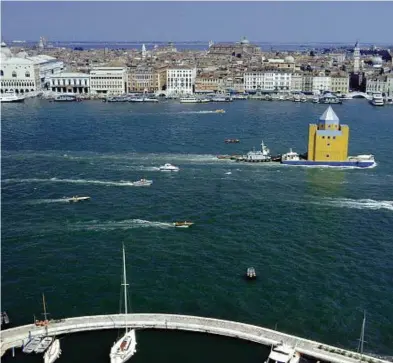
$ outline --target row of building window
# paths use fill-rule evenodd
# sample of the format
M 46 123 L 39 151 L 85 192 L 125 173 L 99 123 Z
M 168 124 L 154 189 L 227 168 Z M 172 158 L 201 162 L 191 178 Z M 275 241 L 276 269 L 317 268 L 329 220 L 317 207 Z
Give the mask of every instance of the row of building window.
M 71 79 L 52 79 L 52 85 L 55 86 L 56 86 L 56 82 L 58 86 L 63 85 L 78 85 L 79 83 L 80 87 L 82 85 L 82 81 L 81 79 L 77 80 L 78 79 L 73 79 L 73 82 L 71 82 Z M 85 87 L 87 84 L 87 79 L 83 79 Z
M 15 71 L 12 72 L 12 77 L 15 78 L 17 77 L 17 72 Z M 25 77 L 30 77 L 30 72 L 28 71 L 25 72 Z M 0 72 L 1 77 L 2 76 L 4 76 L 4 72 L 2 69 Z
M 14 86 L 19 87 L 23 87 L 27 86 L 30 87 L 34 87 L 34 82 L 24 81 L 1 81 L 1 87 L 12 87 Z
M 124 78 L 122 77 L 98 77 L 94 76 L 90 78 L 92 79 L 91 80 L 115 80 L 113 79 L 121 80 Z

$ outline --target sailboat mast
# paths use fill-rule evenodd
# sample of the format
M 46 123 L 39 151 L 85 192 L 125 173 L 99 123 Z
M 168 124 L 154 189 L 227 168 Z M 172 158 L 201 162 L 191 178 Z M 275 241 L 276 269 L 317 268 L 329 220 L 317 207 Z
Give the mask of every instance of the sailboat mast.
M 128 286 L 126 278 L 126 271 L 125 256 L 125 252 L 124 243 L 123 246 L 123 278 L 124 294 L 125 312 L 125 328 L 127 332 L 127 316 L 128 312 L 127 299 L 127 286 Z
M 46 322 L 47 318 L 47 314 L 46 310 L 45 297 L 43 293 L 42 295 L 43 301 L 44 315 L 44 319 Z

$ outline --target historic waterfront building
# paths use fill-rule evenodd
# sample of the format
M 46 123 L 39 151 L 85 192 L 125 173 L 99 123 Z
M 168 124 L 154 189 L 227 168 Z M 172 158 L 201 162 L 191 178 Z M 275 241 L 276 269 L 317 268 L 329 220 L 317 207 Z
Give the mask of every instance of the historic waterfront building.
M 307 159 L 310 161 L 346 161 L 348 156 L 349 127 L 346 125 L 341 125 L 338 117 L 330 106 L 319 119 L 318 124 L 309 124 L 309 135 Z
M 156 92 L 160 89 L 160 85 L 159 74 L 151 67 L 139 66 L 130 70 L 128 74 L 128 92 L 131 93 L 135 92 L 140 93 L 149 93 Z
M 50 88 L 50 79 L 52 76 L 59 75 L 64 69 L 64 62 L 57 59 L 53 57 L 47 55 L 43 55 L 29 56 L 24 52 L 24 57 L 34 62 L 34 64 L 38 65 L 39 69 L 40 83 L 41 81 L 41 88 L 45 89 L 46 88 Z
M 331 78 L 331 86 L 330 91 L 336 93 L 347 94 L 349 91 L 349 76 L 347 75 L 332 75 Z
M 39 71 L 39 66 L 32 61 L 26 58 L 14 57 L 9 49 L 3 41 L 1 44 L 1 63 L 0 76 L 0 89 L 1 93 L 7 92 L 24 93 L 34 92 L 41 89 L 41 85 Z
M 331 77 L 329 76 L 324 75 L 324 72 L 321 72 L 320 74 L 313 77 L 312 82 L 312 92 L 315 94 L 322 93 L 326 91 L 331 91 Z
M 166 90 L 168 95 L 173 94 L 193 94 L 194 90 L 196 75 L 196 68 L 191 68 L 183 66 L 177 68 L 168 68 L 166 71 Z
M 104 94 L 119 95 L 123 94 L 127 92 L 127 72 L 125 67 L 94 67 L 90 73 L 90 93 L 95 94 Z
M 292 74 L 288 72 L 267 71 L 263 70 L 264 71 L 253 71 L 245 72 L 244 77 L 244 87 L 245 91 L 267 91 L 274 92 L 272 91 L 281 92 L 290 91 L 292 82 Z
M 49 79 L 50 89 L 55 92 L 62 93 L 86 94 L 90 92 L 90 75 L 82 73 L 71 73 L 65 72 L 58 75 L 53 76 Z
M 388 96 L 391 97 L 393 96 L 393 73 L 391 73 L 387 75 L 377 76 L 373 78 L 367 78 L 366 81 L 366 92 L 369 93 L 379 92 L 383 93 Z

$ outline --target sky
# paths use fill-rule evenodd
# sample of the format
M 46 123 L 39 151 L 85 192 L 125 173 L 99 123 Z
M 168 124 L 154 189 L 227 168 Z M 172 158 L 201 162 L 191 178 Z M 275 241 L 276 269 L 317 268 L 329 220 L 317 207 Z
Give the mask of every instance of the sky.
M 358 38 L 360 42 L 380 44 L 393 42 L 392 32 L 393 2 L 330 2 L 314 1 L 296 2 L 292 1 L 256 2 L 225 2 L 221 1 L 183 2 L 147 1 L 140 2 L 122 1 L 118 2 L 110 1 L 101 2 L 89 1 L 48 1 L 38 2 L 6 1 L 2 0 L 1 5 L 1 35 L 4 40 L 38 40 L 41 35 L 50 41 L 175 41 L 237 41 L 244 35 L 251 41 L 285 43 L 335 42 L 354 43 Z

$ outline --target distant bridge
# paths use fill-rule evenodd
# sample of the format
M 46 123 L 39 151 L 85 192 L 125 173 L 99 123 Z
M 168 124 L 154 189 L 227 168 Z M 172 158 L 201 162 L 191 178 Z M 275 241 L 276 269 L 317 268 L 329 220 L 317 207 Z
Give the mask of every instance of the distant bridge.
M 355 98 L 360 97 L 365 98 L 369 100 L 373 99 L 372 98 L 372 96 L 367 94 L 368 93 L 360 92 L 351 92 L 347 94 L 346 93 L 345 98 Z
M 294 347 L 299 352 L 315 358 L 333 363 L 358 363 L 361 359 L 370 363 L 390 363 L 387 361 L 379 359 L 331 346 L 257 326 L 237 322 L 193 316 L 170 314 L 127 314 L 128 326 L 137 329 L 165 329 L 189 331 L 220 335 L 235 338 L 242 339 L 266 345 L 276 344 L 282 341 Z M 108 315 L 88 316 L 68 318 L 60 321 L 51 321 L 47 329 L 47 334 L 52 336 L 87 331 L 125 328 L 125 315 L 120 313 L 115 315 Z M 1 356 L 7 350 L 14 347 L 21 347 L 28 341 L 29 333 L 33 337 L 46 335 L 46 328 L 30 324 L 1 331 Z M 108 352 L 111 345 L 108 341 Z

